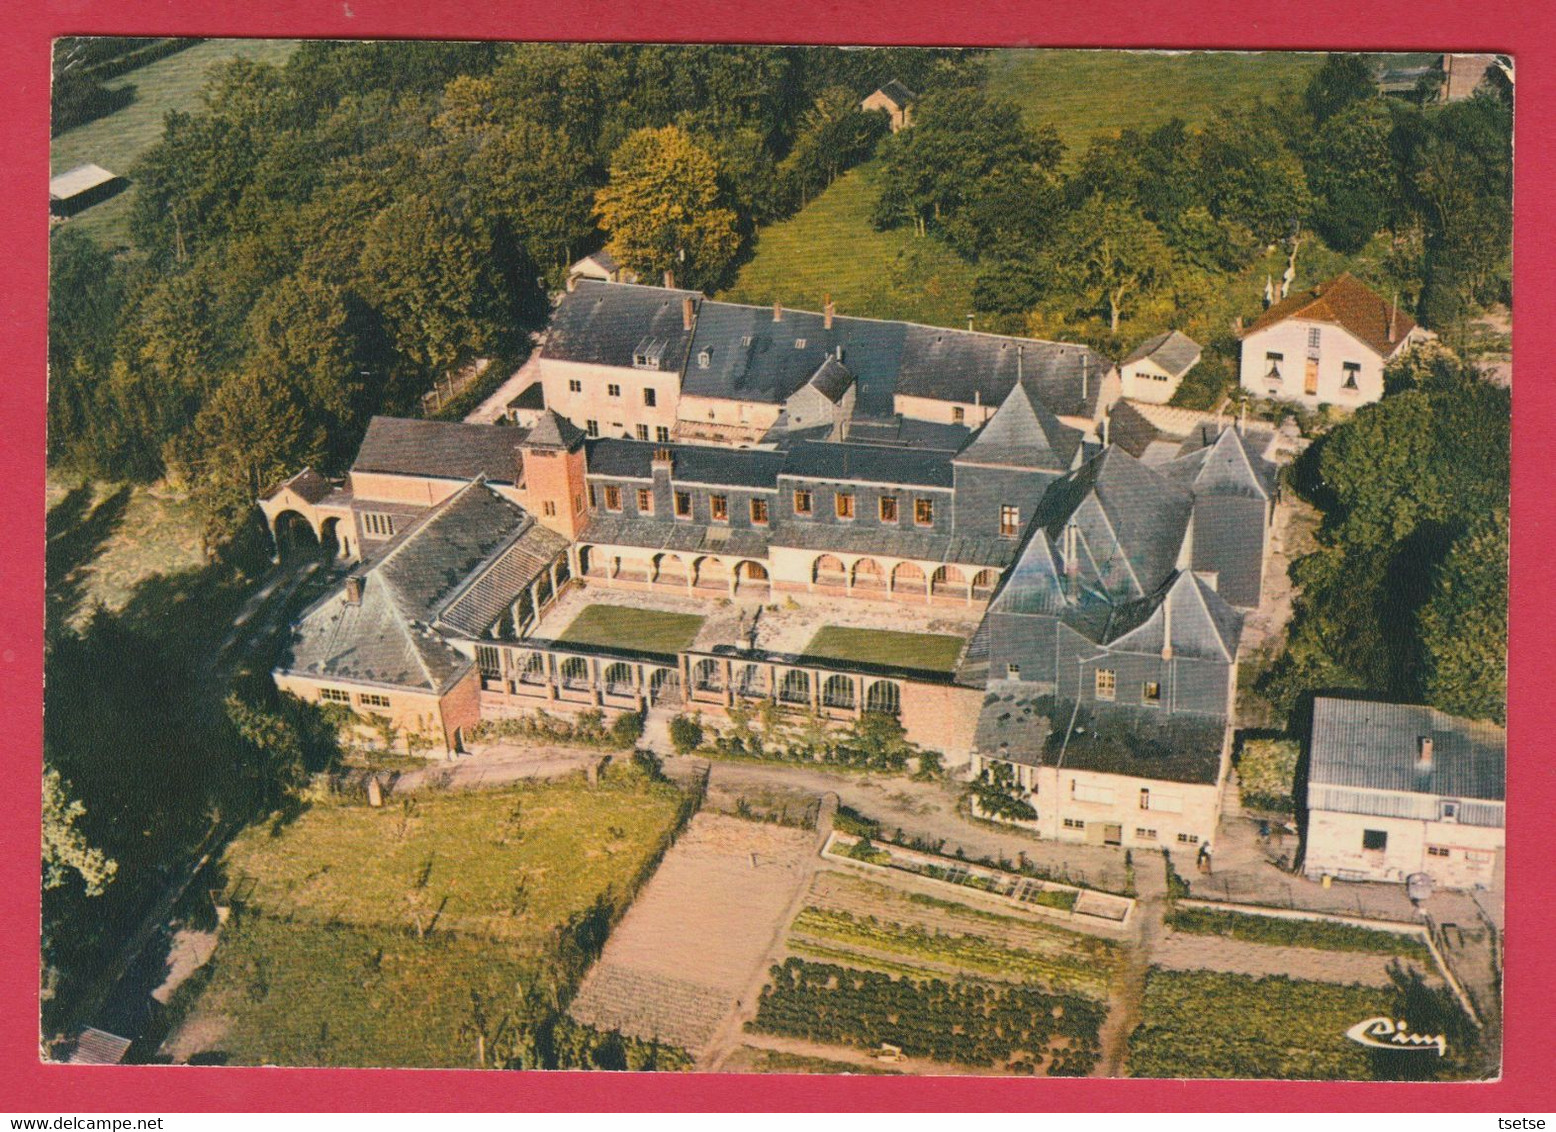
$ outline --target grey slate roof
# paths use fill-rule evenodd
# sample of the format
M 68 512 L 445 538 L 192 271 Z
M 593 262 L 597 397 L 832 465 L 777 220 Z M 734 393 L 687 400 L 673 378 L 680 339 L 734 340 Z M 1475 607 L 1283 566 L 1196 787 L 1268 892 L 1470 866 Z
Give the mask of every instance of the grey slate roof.
M 766 533 L 748 529 L 641 518 L 620 514 L 599 513 L 594 515 L 578 541 L 582 543 L 628 546 L 686 554 L 711 553 L 757 558 L 766 558 L 769 540 Z
M 683 328 L 682 300 L 690 297 L 695 306 L 704 302 L 699 292 L 582 279 L 560 301 L 552 314 L 543 348 L 545 358 L 629 368 L 640 345 L 650 341 L 659 343 L 660 371 L 681 370 L 692 335 Z
M 898 415 L 886 420 L 852 420 L 845 426 L 843 439 L 861 443 L 890 445 L 904 447 L 938 448 L 954 452 L 962 448 L 972 433 L 965 425 L 925 421 Z
M 471 637 L 482 637 L 533 581 L 548 570 L 550 565 L 565 553 L 570 544 L 567 539 L 530 519 L 517 536 L 493 555 L 463 583 L 438 615 L 437 626 Z
M 551 409 L 546 409 L 524 438 L 525 445 L 529 447 L 562 449 L 572 451 L 586 438 L 584 432 Z
M 1505 801 L 1506 732 L 1494 724 L 1455 717 L 1426 706 L 1319 697 L 1315 699 L 1310 748 L 1309 785 L 1333 786 L 1416 793 L 1443 797 Z M 1429 770 L 1418 767 L 1418 740 L 1422 735 L 1433 738 L 1433 755 Z
M 950 488 L 953 483 L 952 454 L 944 450 L 826 442 L 801 441 L 792 445 L 785 454 L 781 474 L 786 477 L 882 484 Z
M 916 99 L 916 94 L 895 78 L 888 81 L 878 88 L 879 92 L 884 94 L 900 107 L 907 105 Z
M 508 402 L 506 407 L 512 409 L 532 409 L 537 410 L 545 408 L 543 382 L 536 380 L 526 387 L 519 395 Z
M 1278 482 L 1278 469 L 1258 455 L 1243 434 L 1230 425 L 1217 433 L 1212 426 L 1194 430 L 1182 443 L 1181 456 L 1158 467 L 1163 474 L 1188 487 L 1196 494 L 1242 495 L 1251 498 L 1270 499 L 1275 495 Z
M 266 496 L 267 499 L 285 489 L 289 489 L 309 503 L 316 504 L 325 498 L 334 490 L 334 486 L 323 476 L 309 467 L 305 467 L 300 471 L 281 483 L 277 488 Z
M 834 355 L 828 355 L 811 377 L 808 384 L 834 404 L 839 403 L 848 389 L 854 382 L 854 374 Z
M 591 476 L 651 480 L 652 461 L 655 451 L 669 449 L 673 459 L 673 478 L 681 482 L 736 487 L 775 489 L 784 461 L 783 453 L 754 449 L 732 449 L 702 445 L 664 444 L 613 438 L 600 438 L 587 441 L 588 470 Z
M 898 394 L 966 403 L 1000 404 L 1015 384 L 1019 373 L 1030 389 L 1054 414 L 1095 418 L 1102 379 L 1112 367 L 1110 360 L 1088 347 L 907 324 L 896 386 Z
M 491 482 L 512 484 L 518 471 L 517 447 L 527 439 L 525 430 L 504 426 L 374 416 L 371 421 L 356 456 L 352 471 L 469 480 L 482 476 Z
M 478 480 L 465 486 L 388 544 L 378 558 L 359 571 L 363 581 L 361 603 L 348 603 L 344 584 L 308 610 L 294 628 L 290 651 L 280 670 L 317 677 L 330 677 L 441 693 L 463 675 L 470 663 L 431 627 L 450 598 L 456 596 L 466 578 L 497 551 L 511 545 L 532 519 L 521 509 Z
M 994 414 L 955 459 L 961 463 L 1065 472 L 1072 468 L 1082 435 L 1079 430 L 1064 425 L 1035 398 L 1024 383 L 1017 383 L 1011 390 Z
M 1174 656 L 1215 660 L 1230 663 L 1236 657 L 1242 624 L 1242 617 L 1202 580 L 1191 572 L 1181 571 L 1162 590 L 1148 598 L 1118 607 L 1102 641 L 1115 651 L 1160 654 L 1163 647 L 1168 618 L 1166 608 L 1170 601 L 1171 642 Z
M 1170 330 L 1147 339 L 1122 360 L 1123 365 L 1148 358 L 1171 376 L 1181 376 L 1197 363 L 1201 355 L 1201 346 L 1178 330 Z
M 904 528 L 834 524 L 793 523 L 782 526 L 768 537 L 772 545 L 820 552 L 886 556 L 971 566 L 1004 567 L 1012 561 L 1017 546 L 1012 540 L 989 537 L 937 534 Z

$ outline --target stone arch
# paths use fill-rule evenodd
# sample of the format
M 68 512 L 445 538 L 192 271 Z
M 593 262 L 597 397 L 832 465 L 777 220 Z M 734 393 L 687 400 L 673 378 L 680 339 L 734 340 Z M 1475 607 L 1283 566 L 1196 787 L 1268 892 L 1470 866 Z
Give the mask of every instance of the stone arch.
M 976 572 L 972 583 L 975 596 L 986 597 L 990 596 L 998 584 L 1000 574 L 997 569 L 987 568 Z
M 334 561 L 338 556 L 351 557 L 351 551 L 349 534 L 342 542 L 339 534 L 340 522 L 339 516 L 329 516 L 319 524 L 319 542 L 322 556 L 326 562 Z
M 865 710 L 894 716 L 900 715 L 901 707 L 900 688 L 895 682 L 887 680 L 877 680 L 868 686 L 865 697 Z
M 588 688 L 593 684 L 588 660 L 582 657 L 571 656 L 562 660 L 560 667 L 560 675 L 563 687 L 572 690 Z
M 653 556 L 653 580 L 671 584 L 684 585 L 688 582 L 687 564 L 681 556 L 675 553 L 663 552 Z
M 770 577 L 766 566 L 759 562 L 747 559 L 737 562 L 734 569 L 736 591 L 747 586 L 758 588 L 764 588 L 770 586 Z
M 822 554 L 814 560 L 812 570 L 812 579 L 816 584 L 842 586 L 846 585 L 848 574 L 842 560 L 830 554 Z
M 872 558 L 866 557 L 856 560 L 852 572 L 852 583 L 855 588 L 882 590 L 886 589 L 886 572 L 880 563 Z
M 579 544 L 577 551 L 579 573 L 583 575 L 589 575 L 598 568 L 595 558 L 595 548 L 587 544 Z
M 710 658 L 705 658 L 696 662 L 692 671 L 693 688 L 700 691 L 719 692 L 724 690 L 722 661 Z
M 272 535 L 279 558 L 291 560 L 301 557 L 315 557 L 321 553 L 321 541 L 318 530 L 299 510 L 287 509 L 276 514 L 271 522 Z
M 727 588 L 730 581 L 728 567 L 722 559 L 714 556 L 702 556 L 693 561 L 694 585 L 721 588 Z
M 607 694 L 618 696 L 629 696 L 637 694 L 633 668 L 630 664 L 623 662 L 614 662 L 607 666 L 603 674 L 604 690 Z
M 855 691 L 853 678 L 838 674 L 830 677 L 825 681 L 822 691 L 822 702 L 825 707 L 853 710 L 855 704 Z
M 927 578 L 925 572 L 917 563 L 905 561 L 898 564 L 893 570 L 891 575 L 893 592 L 908 593 L 923 594 L 927 591 Z
M 788 704 L 809 704 L 811 695 L 809 673 L 799 669 L 790 669 L 784 673 L 779 686 L 778 697 L 781 702 Z

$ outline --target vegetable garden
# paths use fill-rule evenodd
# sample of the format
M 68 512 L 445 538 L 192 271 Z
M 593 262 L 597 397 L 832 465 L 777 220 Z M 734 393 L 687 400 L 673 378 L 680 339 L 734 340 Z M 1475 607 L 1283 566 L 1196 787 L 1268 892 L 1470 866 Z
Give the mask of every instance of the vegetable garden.
M 1168 926 L 1178 932 L 1222 936 L 1250 942 L 1283 946 L 1399 955 L 1431 967 L 1433 963 L 1429 950 L 1419 937 L 1335 921 L 1292 919 L 1202 908 L 1179 906 L 1167 918 Z

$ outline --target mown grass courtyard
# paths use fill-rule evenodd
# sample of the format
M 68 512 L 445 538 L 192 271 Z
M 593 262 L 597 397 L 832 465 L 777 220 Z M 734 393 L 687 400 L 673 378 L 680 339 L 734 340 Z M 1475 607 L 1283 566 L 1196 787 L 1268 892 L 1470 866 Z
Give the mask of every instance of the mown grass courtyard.
M 225 899 L 234 909 L 211 964 L 188 993 L 183 1021 L 165 1048 L 175 1057 L 245 1064 L 468 1067 L 522 1061 L 555 1017 L 615 920 L 665 849 L 687 801 L 677 788 L 618 763 L 594 787 L 577 778 L 491 790 L 420 794 L 373 808 L 360 801 L 317 802 L 289 824 L 253 826 L 234 841 L 222 862 Z
M 813 659 L 866 663 L 920 671 L 948 673 L 954 669 L 964 643 L 963 638 L 955 635 L 921 633 L 827 625 L 818 630 L 804 649 L 803 655 Z
M 690 646 L 705 620 L 702 616 L 613 604 L 590 604 L 580 611 L 558 638 L 560 642 L 631 650 L 669 656 L 674 656 Z

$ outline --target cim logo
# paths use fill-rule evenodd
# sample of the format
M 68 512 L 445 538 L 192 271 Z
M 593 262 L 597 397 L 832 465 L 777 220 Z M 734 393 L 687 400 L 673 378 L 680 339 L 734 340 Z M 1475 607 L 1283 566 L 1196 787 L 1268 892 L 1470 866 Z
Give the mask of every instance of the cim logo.
M 1394 1020 L 1387 1017 L 1374 1017 L 1356 1024 L 1346 1031 L 1347 1038 L 1363 1046 L 1394 1051 L 1416 1051 L 1435 1050 L 1439 1057 L 1446 1054 L 1446 1040 L 1444 1035 L 1423 1035 L 1410 1032 L 1404 1020 Z

